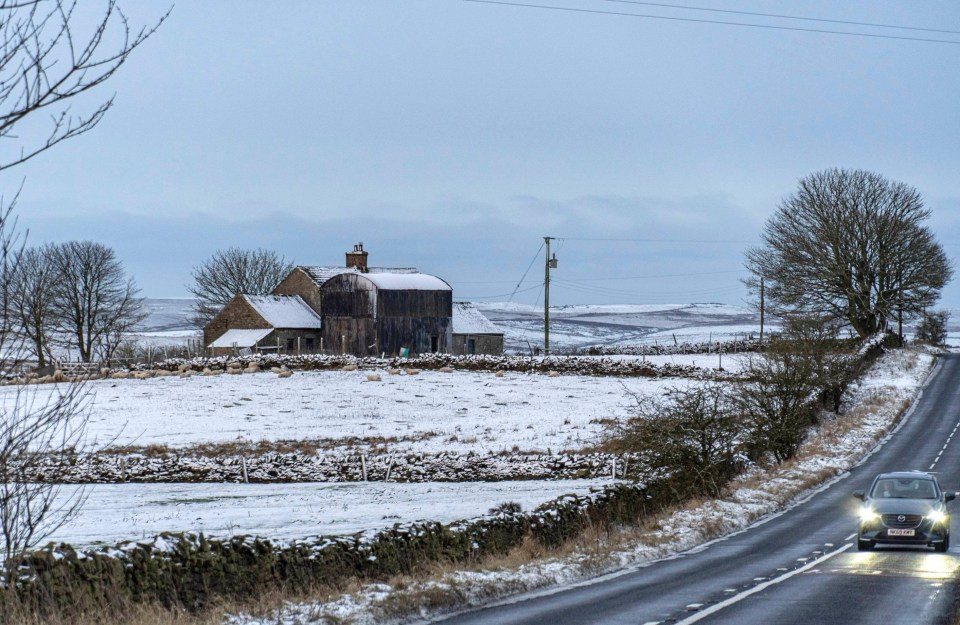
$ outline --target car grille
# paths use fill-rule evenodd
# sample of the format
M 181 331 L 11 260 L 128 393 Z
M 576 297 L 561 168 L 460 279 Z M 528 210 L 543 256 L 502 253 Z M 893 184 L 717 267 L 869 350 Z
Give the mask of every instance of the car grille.
M 888 528 L 915 528 L 919 526 L 923 519 L 923 515 L 911 514 L 883 514 L 881 518 L 884 526 Z

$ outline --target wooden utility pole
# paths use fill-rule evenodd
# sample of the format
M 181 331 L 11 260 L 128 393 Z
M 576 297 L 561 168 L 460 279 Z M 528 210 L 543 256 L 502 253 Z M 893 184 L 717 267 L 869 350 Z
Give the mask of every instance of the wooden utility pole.
M 897 289 L 898 295 L 898 338 L 901 344 L 903 343 L 903 299 L 902 276 L 902 268 L 898 265 L 897 277 L 898 291 Z
M 551 259 L 550 248 L 550 241 L 554 239 L 551 237 L 544 237 L 546 253 L 545 261 L 544 298 L 544 353 L 547 357 L 550 351 L 549 342 L 549 296 L 550 274 L 550 268 L 557 268 L 557 260 L 554 255 Z
M 764 297 L 764 290 L 765 286 L 763 277 L 761 277 L 760 282 L 760 343 L 763 343 L 764 327 L 765 308 Z

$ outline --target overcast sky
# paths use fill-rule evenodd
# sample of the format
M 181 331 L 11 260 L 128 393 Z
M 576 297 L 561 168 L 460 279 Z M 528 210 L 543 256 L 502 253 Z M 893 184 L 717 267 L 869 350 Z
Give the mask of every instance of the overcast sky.
M 745 302 L 743 255 L 779 202 L 810 172 L 831 167 L 864 168 L 917 187 L 933 212 L 931 223 L 951 258 L 960 253 L 960 7 L 956 0 L 778 1 L 770 0 L 696 0 L 691 6 L 957 31 L 953 33 L 882 28 L 670 8 L 605 0 L 540 0 L 531 3 L 579 10 L 555 10 L 459 0 L 324 0 L 296 1 L 180 0 L 163 26 L 96 96 L 116 95 L 116 104 L 98 128 L 0 177 L 4 195 L 24 182 L 19 208 L 20 226 L 30 229 L 30 242 L 94 239 L 113 247 L 148 297 L 185 296 L 191 268 L 225 246 L 272 248 L 300 264 L 343 264 L 343 253 L 363 241 L 372 265 L 417 267 L 451 282 L 455 298 L 505 302 L 533 263 L 513 302 L 542 303 L 543 236 L 558 237 L 550 304 Z M 601 12 L 736 22 L 955 41 L 951 44 L 615 15 Z M 162 2 L 120 1 L 134 23 L 148 23 L 163 13 Z M 950 284 L 942 305 L 960 308 L 960 287 Z

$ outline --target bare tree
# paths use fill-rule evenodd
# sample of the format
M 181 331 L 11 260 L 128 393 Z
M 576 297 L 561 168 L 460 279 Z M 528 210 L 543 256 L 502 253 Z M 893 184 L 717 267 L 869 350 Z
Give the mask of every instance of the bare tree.
M 949 311 L 938 311 L 924 312 L 921 317 L 915 333 L 915 339 L 917 342 L 924 343 L 934 346 L 942 346 L 946 343 L 947 337 L 947 324 L 950 315 Z
M 57 316 L 71 348 L 77 348 L 82 362 L 92 362 L 96 358 L 109 359 L 118 345 L 117 336 L 128 331 L 145 318 L 142 308 L 142 299 L 137 297 L 138 290 L 132 277 L 126 277 L 123 267 L 111 248 L 92 241 L 72 241 L 52 247 L 51 261 L 58 280 L 54 289 L 54 304 Z
M 11 327 L 20 334 L 31 347 L 41 368 L 46 366 L 48 359 L 52 359 L 52 334 L 55 330 L 57 323 L 54 305 L 54 286 L 56 278 L 51 261 L 52 246 L 47 245 L 37 248 L 26 248 L 20 252 L 10 273 L 9 299 Z
M 820 391 L 818 384 L 824 376 L 821 366 L 809 351 L 798 349 L 795 342 L 781 337 L 773 337 L 764 354 L 750 357 L 745 368 L 746 379 L 739 383 L 733 400 L 741 417 L 745 435 L 745 447 L 752 460 L 761 460 L 770 453 L 776 462 L 781 462 L 795 455 L 817 417 L 817 398 Z
M 40 387 L 20 385 L 0 389 L 0 577 L 0 586 L 11 591 L 17 579 L 16 572 L 24 554 L 76 514 L 84 499 L 84 489 L 65 487 L 52 481 L 38 480 L 41 464 L 50 458 L 69 454 L 84 446 L 88 413 L 85 408 L 86 390 L 82 383 L 57 384 L 41 391 Z M 11 216 L 16 203 L 15 198 L 0 214 L 0 305 L 4 313 L 0 322 L 0 374 L 9 375 L 21 369 L 31 352 L 28 345 L 31 341 L 17 328 L 19 304 L 14 296 L 23 286 L 15 278 L 21 271 L 20 263 L 31 254 L 25 252 Z
M 166 18 L 164 14 L 153 26 L 134 31 L 114 0 L 104 0 L 98 13 L 91 13 L 87 1 L 81 18 L 78 0 L 0 0 L 0 139 L 8 149 L 0 155 L 0 170 L 12 168 L 68 139 L 93 130 L 113 104 L 113 96 L 77 115 L 70 111 L 76 97 L 95 89 L 109 79 Z M 4 574 L 3 587 L 14 588 L 16 572 L 24 554 L 74 515 L 82 503 L 82 490 L 64 493 L 56 483 L 36 480 L 38 464 L 45 457 L 68 454 L 84 445 L 87 417 L 84 404 L 86 393 L 82 383 L 58 384 L 50 390 L 22 386 L 0 389 L 0 568 Z M 19 191 L 10 202 L 0 204 L 0 375 L 18 371 L 29 352 L 15 314 L 13 287 L 24 243 L 13 217 Z M 41 114 L 49 122 L 44 131 L 40 125 Z
M 797 191 L 782 202 L 775 214 L 767 221 L 762 237 L 763 245 L 747 250 L 746 265 L 754 276 L 746 284 L 755 288 L 764 280 L 767 305 L 771 310 L 782 315 L 798 314 L 844 320 L 863 338 L 885 328 L 888 321 L 897 318 L 914 318 L 936 301 L 953 272 L 950 262 L 930 230 L 923 225 L 930 214 L 917 190 L 902 183 L 890 181 L 877 174 L 861 170 L 830 169 L 812 174 L 800 180 Z
M 4 577 L 4 586 L 11 589 L 17 580 L 16 572 L 23 554 L 71 519 L 83 504 L 86 492 L 81 488 L 64 486 L 52 480 L 38 480 L 36 476 L 44 474 L 43 468 L 51 461 L 65 463 L 66 458 L 86 445 L 86 428 L 89 414 L 86 408 L 87 391 L 82 382 L 49 386 L 49 391 L 19 386 L 15 391 L 4 394 L 0 409 L 0 541 L 0 561 Z
M 236 295 L 240 293 L 255 295 L 269 294 L 292 270 L 293 264 L 273 251 L 262 249 L 249 250 L 232 247 L 223 250 L 219 250 L 192 271 L 193 283 L 186 288 L 196 297 L 194 322 L 199 326 L 204 326 Z
M 115 0 L 105 0 L 99 12 L 100 17 L 84 28 L 78 14 L 78 0 L 0 0 L 0 140 L 18 142 L 19 151 L 0 159 L 0 170 L 16 166 L 65 140 L 87 132 L 97 125 L 115 101 L 112 96 L 94 107 L 90 112 L 74 115 L 70 107 L 74 98 L 103 84 L 128 60 L 132 52 L 151 36 L 167 16 L 162 16 L 155 25 L 134 31 Z M 21 122 L 41 112 L 50 120 L 47 131 L 30 141 L 14 132 Z
M 678 499 L 693 495 L 719 495 L 722 488 L 737 471 L 736 452 L 740 430 L 729 396 L 729 388 L 719 383 L 668 389 L 663 399 L 637 396 L 631 393 L 636 403 L 635 414 L 607 441 L 606 448 L 618 451 L 640 452 L 651 469 L 665 471 L 674 478 L 672 482 Z

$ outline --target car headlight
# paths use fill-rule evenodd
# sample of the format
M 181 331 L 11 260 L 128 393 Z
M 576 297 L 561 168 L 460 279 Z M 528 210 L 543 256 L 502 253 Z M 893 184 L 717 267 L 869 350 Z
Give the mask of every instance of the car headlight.
M 858 514 L 861 522 L 865 524 L 875 523 L 880 520 L 880 515 L 873 510 L 869 508 L 861 508 Z
M 948 517 L 947 513 L 943 511 L 936 510 L 931 512 L 927 515 L 927 519 L 931 520 L 935 524 L 944 524 L 948 521 Z

